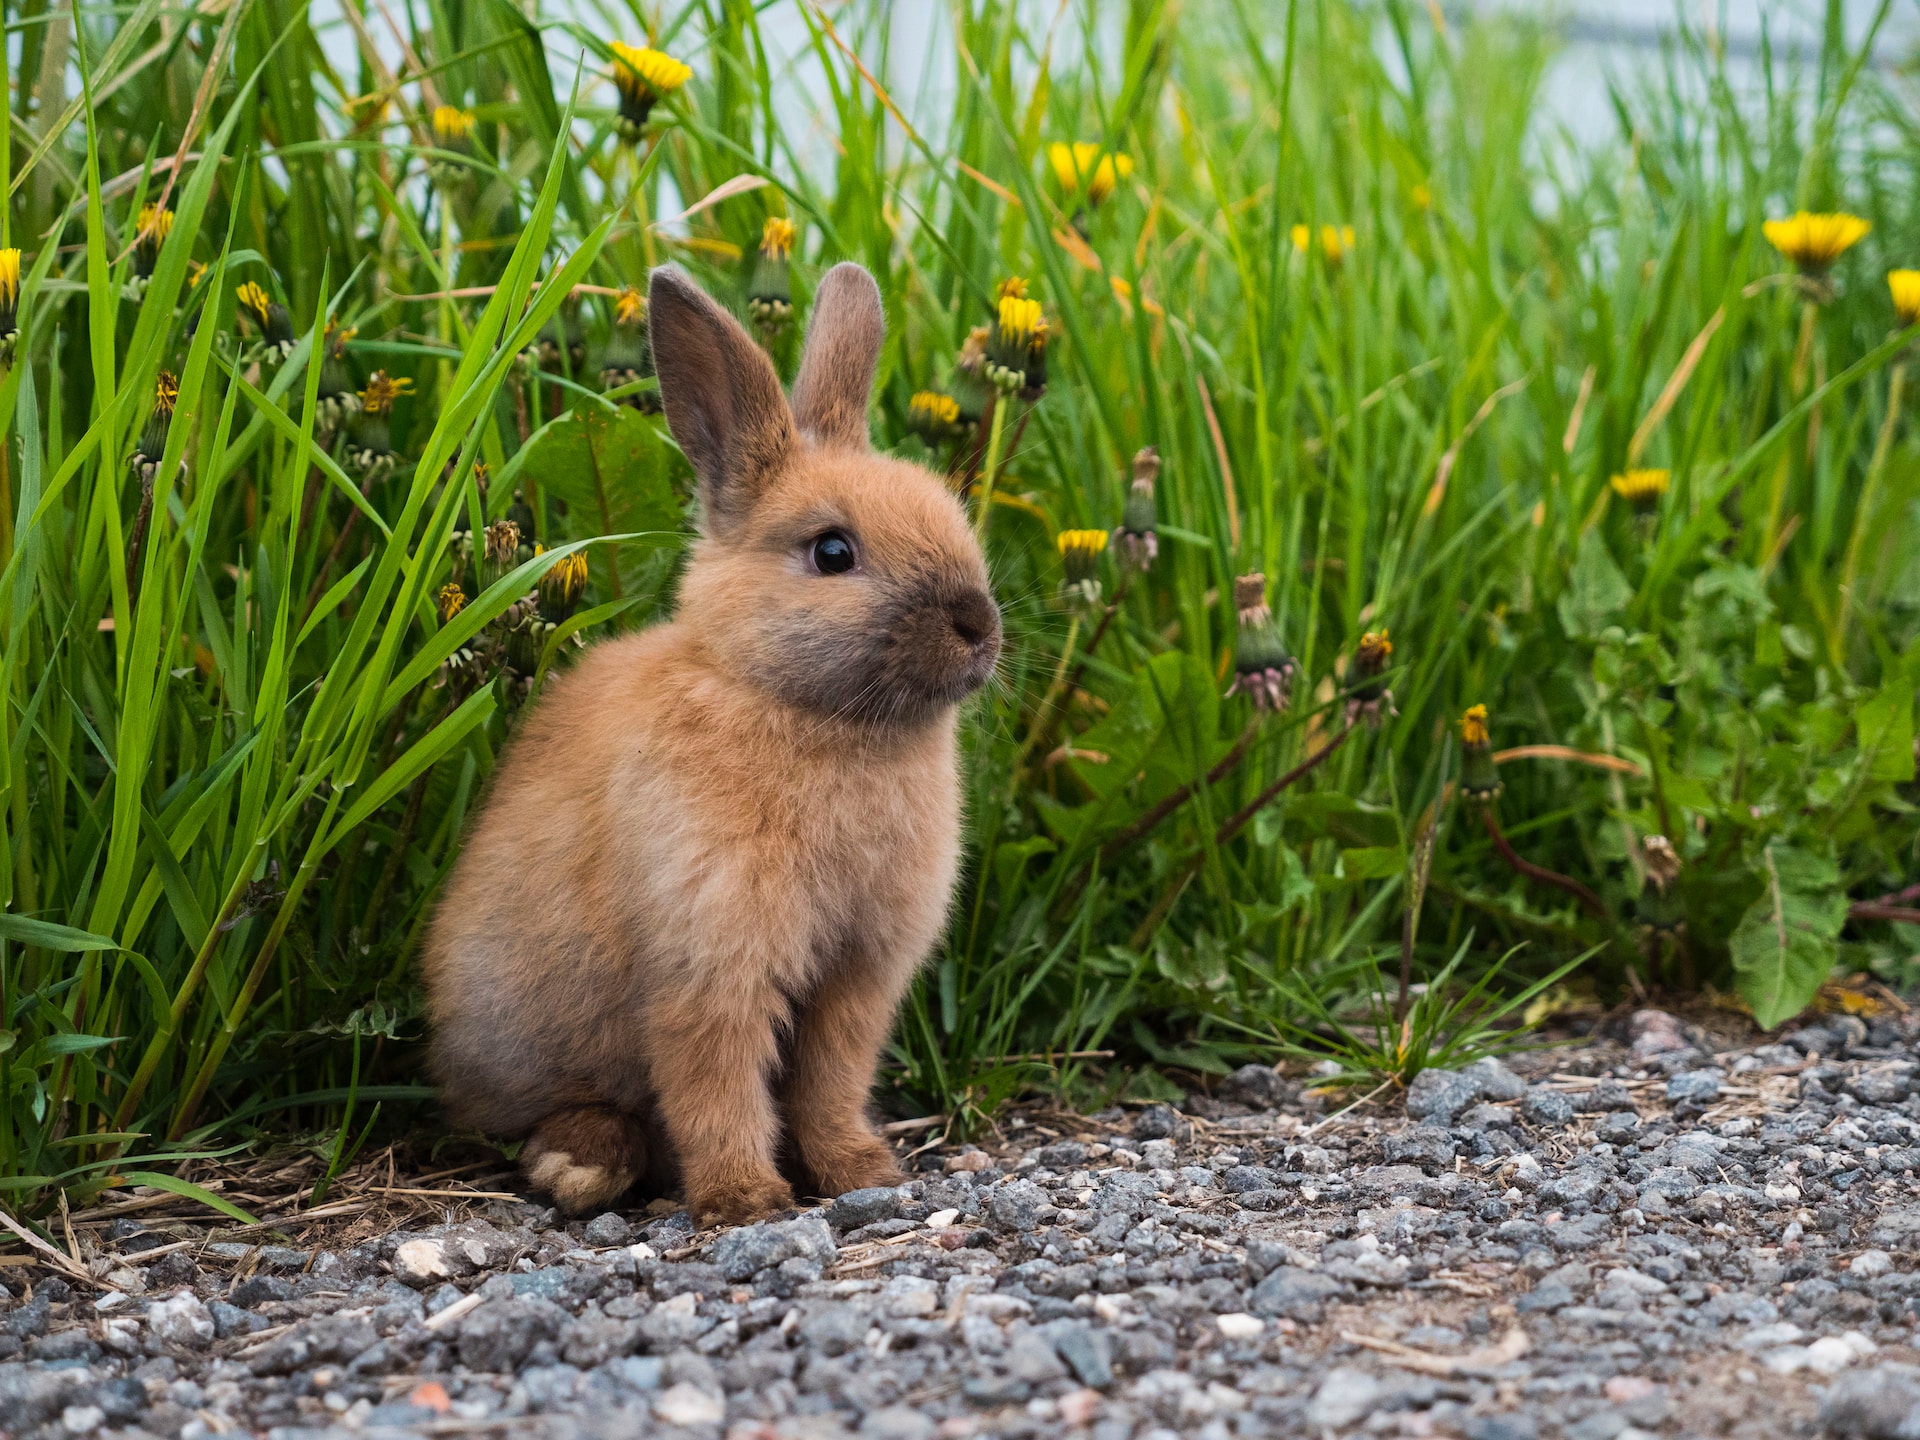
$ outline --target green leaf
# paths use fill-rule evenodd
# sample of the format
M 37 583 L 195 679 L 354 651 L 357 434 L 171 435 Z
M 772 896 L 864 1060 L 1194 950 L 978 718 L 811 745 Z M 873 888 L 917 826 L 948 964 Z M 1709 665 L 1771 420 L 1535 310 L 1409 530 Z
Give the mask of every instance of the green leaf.
M 1832 859 L 1784 845 L 1768 845 L 1762 855 L 1763 892 L 1748 908 L 1729 940 L 1740 992 L 1753 1008 L 1755 1019 L 1763 1028 L 1772 1029 L 1805 1009 L 1829 974 L 1838 955 L 1837 940 L 1846 917 L 1847 899 L 1840 887 L 1837 868 Z
M 517 475 L 530 492 L 565 502 L 575 537 L 680 530 L 684 509 L 673 480 L 687 468 L 660 421 L 628 408 L 588 404 L 546 427 L 530 447 Z M 620 599 L 659 575 L 671 563 L 672 551 L 655 547 L 600 546 L 590 554 L 590 573 L 603 599 Z
M 1375 880 L 1392 878 L 1402 873 L 1406 864 L 1406 854 L 1399 846 L 1376 846 L 1343 850 L 1341 856 L 1343 874 L 1347 880 Z
M 119 1174 L 120 1185 L 145 1185 L 196 1201 L 245 1224 L 255 1225 L 263 1223 L 246 1210 L 199 1186 L 164 1173 L 145 1171 L 124 1171 Z
M 1915 778 L 1913 699 L 1911 684 L 1902 677 L 1890 681 L 1880 692 L 1860 706 L 1855 718 L 1861 753 L 1867 764 L 1868 778 L 1893 783 L 1907 783 Z
M 1559 600 L 1559 613 L 1568 634 L 1581 637 L 1592 637 L 1614 620 L 1633 598 L 1633 591 L 1609 550 L 1599 529 L 1589 529 L 1582 537 L 1570 575 L 1568 588 Z
M 68 926 L 12 914 L 0 914 L 0 939 L 47 949 L 75 953 L 118 949 L 118 943 L 110 938 Z

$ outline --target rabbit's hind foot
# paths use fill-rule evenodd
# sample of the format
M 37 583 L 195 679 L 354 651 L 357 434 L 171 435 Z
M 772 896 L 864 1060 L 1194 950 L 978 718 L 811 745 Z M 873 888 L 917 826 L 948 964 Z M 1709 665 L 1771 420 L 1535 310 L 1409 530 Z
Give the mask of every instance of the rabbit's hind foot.
M 608 1107 L 588 1106 L 558 1111 L 540 1122 L 519 1157 L 528 1185 L 551 1196 L 562 1211 L 575 1215 L 605 1206 L 632 1187 L 646 1165 L 644 1133 L 637 1118 Z

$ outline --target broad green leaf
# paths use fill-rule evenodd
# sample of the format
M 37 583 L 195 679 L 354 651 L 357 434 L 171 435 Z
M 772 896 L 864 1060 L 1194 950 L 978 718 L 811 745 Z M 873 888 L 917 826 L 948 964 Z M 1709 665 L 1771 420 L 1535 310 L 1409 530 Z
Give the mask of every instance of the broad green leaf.
M 1831 859 L 1783 844 L 1773 844 L 1764 850 L 1759 868 L 1764 886 L 1728 941 L 1741 994 L 1753 1008 L 1757 1023 L 1770 1030 L 1804 1010 L 1830 973 L 1838 953 L 1837 941 L 1846 916 L 1848 899 L 1840 888 L 1837 868 Z
M 1560 619 L 1570 635 L 1592 637 L 1616 618 L 1632 600 L 1634 593 L 1607 546 L 1598 527 L 1587 530 L 1581 537 L 1567 587 L 1559 602 Z
M 676 531 L 682 528 L 684 506 L 675 483 L 689 473 L 686 462 L 668 438 L 663 421 L 629 408 L 585 403 L 573 413 L 548 426 L 531 447 L 517 474 L 523 487 L 546 498 L 551 515 L 553 500 L 564 501 L 574 537 Z M 599 598 L 618 600 L 658 579 L 673 561 L 674 551 L 654 545 L 640 546 L 598 546 L 590 554 L 590 573 Z

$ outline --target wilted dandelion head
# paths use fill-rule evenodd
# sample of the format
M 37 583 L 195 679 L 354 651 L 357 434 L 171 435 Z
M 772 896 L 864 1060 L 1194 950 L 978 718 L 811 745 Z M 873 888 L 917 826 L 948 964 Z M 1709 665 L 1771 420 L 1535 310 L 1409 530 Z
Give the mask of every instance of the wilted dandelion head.
M 431 126 L 435 139 L 444 146 L 452 147 L 462 145 L 471 137 L 476 125 L 476 118 L 473 112 L 451 105 L 440 105 L 431 112 Z
M 503 566 L 510 565 L 516 557 L 522 537 L 520 527 L 514 520 L 503 519 L 488 526 L 485 532 L 485 558 L 496 565 Z
M 614 313 L 616 323 L 625 326 L 636 326 L 644 322 L 646 314 L 646 300 L 642 290 L 630 284 L 622 287 L 615 300 Z
M 326 323 L 323 340 L 323 352 L 326 358 L 338 360 L 344 356 L 346 346 L 357 336 L 357 328 L 341 326 L 336 321 L 329 319 Z
M 792 220 L 781 216 L 770 216 L 764 221 L 760 245 L 760 253 L 769 259 L 784 261 L 790 256 L 795 242 L 796 228 Z
M 989 327 L 983 325 L 973 327 L 963 343 L 955 361 L 956 369 L 969 374 L 980 374 L 985 364 L 990 331 Z
M 1234 582 L 1234 602 L 1237 614 L 1242 623 L 1259 623 L 1267 617 L 1266 584 L 1264 574 L 1259 571 L 1237 576 Z
M 1156 446 L 1147 446 L 1136 452 L 1132 462 L 1132 478 L 1124 505 L 1121 523 L 1113 534 L 1124 565 L 1144 572 L 1150 569 L 1157 556 L 1157 514 L 1155 487 L 1160 468 L 1160 457 Z
M 450 582 L 441 587 L 436 594 L 435 601 L 436 612 L 442 624 L 448 623 L 463 610 L 468 602 L 463 589 L 459 584 Z
M 1889 272 L 1887 279 L 1892 300 L 1901 326 L 1911 326 L 1920 322 L 1920 270 L 1908 269 L 1897 269 Z
M 1266 601 L 1266 581 L 1263 573 L 1257 572 L 1235 577 L 1234 596 L 1238 625 L 1234 660 L 1235 676 L 1226 693 L 1247 695 L 1257 710 L 1278 712 L 1287 708 L 1297 665 L 1287 649 Z
M 1868 221 L 1848 213 L 1814 213 L 1799 211 L 1790 218 L 1766 221 L 1763 226 L 1764 237 L 1803 274 L 1821 275 L 1846 251 L 1867 235 L 1872 228 Z
M 1378 676 L 1386 669 L 1394 650 L 1387 628 L 1376 631 L 1370 630 L 1364 633 L 1359 642 L 1355 658 L 1355 675 L 1364 679 Z
M 1651 512 L 1670 488 L 1670 471 L 1666 469 L 1632 469 L 1611 478 L 1610 484 L 1615 493 L 1630 504 L 1636 512 L 1644 514 Z
M 1681 860 L 1671 841 L 1663 834 L 1649 834 L 1641 844 L 1648 879 L 1663 893 L 1678 876 L 1681 868 Z
M 612 47 L 614 57 L 613 78 L 620 97 L 618 124 L 623 135 L 632 140 L 639 136 L 655 103 L 664 96 L 680 89 L 691 78 L 692 70 L 682 62 L 658 50 L 615 42 Z
M 389 376 L 384 370 L 377 370 L 369 377 L 366 388 L 359 393 L 363 407 L 368 415 L 378 416 L 390 414 L 396 398 L 411 392 L 413 383 L 410 378 Z
M 1466 709 L 1458 723 L 1463 746 L 1484 749 L 1490 744 L 1490 736 L 1487 707 L 1483 704 L 1476 704 Z
M 1048 160 L 1063 193 L 1075 194 L 1084 186 L 1088 203 L 1096 208 L 1109 197 L 1119 182 L 1133 174 L 1134 164 L 1130 156 L 1120 152 L 1102 153 L 1100 145 L 1087 142 L 1055 142 L 1048 147 Z
M 177 377 L 169 371 L 163 369 L 157 374 L 155 389 L 155 410 L 171 416 L 176 407 L 179 393 L 179 383 Z
M 152 203 L 145 203 L 139 211 L 136 232 L 136 244 L 144 244 L 155 251 L 167 239 L 173 226 L 175 215 L 171 209 L 164 208 Z

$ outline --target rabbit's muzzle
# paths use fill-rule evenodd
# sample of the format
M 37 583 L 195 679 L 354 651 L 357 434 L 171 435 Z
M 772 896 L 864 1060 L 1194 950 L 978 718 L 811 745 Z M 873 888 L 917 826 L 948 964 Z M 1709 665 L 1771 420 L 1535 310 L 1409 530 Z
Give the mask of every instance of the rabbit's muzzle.
M 878 610 L 844 626 L 819 613 L 790 617 L 771 651 L 772 663 L 761 675 L 789 702 L 845 720 L 907 726 L 928 723 L 981 687 L 993 675 L 1003 632 L 998 608 L 984 588 L 970 579 L 951 577 L 898 584 L 885 594 Z

